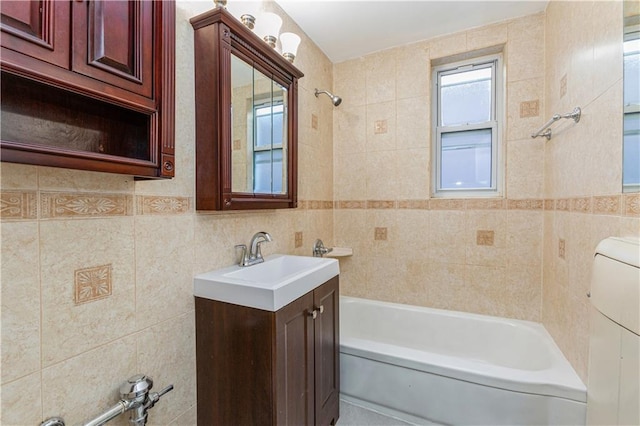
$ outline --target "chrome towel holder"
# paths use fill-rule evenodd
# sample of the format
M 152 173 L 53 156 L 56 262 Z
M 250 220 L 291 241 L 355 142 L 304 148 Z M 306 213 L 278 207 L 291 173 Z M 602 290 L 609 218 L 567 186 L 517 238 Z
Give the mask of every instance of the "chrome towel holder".
M 580 121 L 581 113 L 581 107 L 576 107 L 571 113 L 563 114 L 556 114 L 548 121 L 537 131 L 531 134 L 531 137 L 534 138 L 541 136 L 546 137 L 548 141 L 551 139 L 552 133 L 550 126 L 555 122 L 563 118 L 568 119 L 573 119 L 576 124 Z

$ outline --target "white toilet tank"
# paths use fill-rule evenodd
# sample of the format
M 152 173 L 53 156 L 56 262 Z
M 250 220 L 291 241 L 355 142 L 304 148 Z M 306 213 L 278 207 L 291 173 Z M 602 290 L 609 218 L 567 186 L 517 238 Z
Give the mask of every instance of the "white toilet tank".
M 587 395 L 587 425 L 640 425 L 640 239 L 609 238 L 602 241 L 597 247 L 594 259 L 590 294 L 592 306 L 590 321 L 589 364 Z

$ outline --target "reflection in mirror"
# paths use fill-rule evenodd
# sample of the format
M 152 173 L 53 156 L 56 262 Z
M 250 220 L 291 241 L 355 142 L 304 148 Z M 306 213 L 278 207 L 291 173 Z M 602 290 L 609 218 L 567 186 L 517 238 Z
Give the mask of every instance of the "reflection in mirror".
M 231 55 L 232 117 L 232 143 L 233 147 L 232 162 L 232 191 L 240 193 L 283 194 L 287 192 L 287 92 L 285 88 L 234 55 Z
M 624 92 L 623 97 L 624 101 L 623 140 L 623 192 L 635 192 L 640 191 L 640 16 L 638 12 L 638 1 L 624 1 L 624 43 L 623 47 L 624 57 Z

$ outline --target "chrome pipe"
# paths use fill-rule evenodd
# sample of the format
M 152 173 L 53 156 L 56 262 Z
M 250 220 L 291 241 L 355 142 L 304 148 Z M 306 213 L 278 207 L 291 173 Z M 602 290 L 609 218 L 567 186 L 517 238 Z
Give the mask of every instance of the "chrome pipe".
M 120 401 L 100 415 L 84 423 L 83 422 L 83 426 L 100 426 L 106 423 L 119 415 L 123 413 L 128 409 L 126 401 L 120 399 Z

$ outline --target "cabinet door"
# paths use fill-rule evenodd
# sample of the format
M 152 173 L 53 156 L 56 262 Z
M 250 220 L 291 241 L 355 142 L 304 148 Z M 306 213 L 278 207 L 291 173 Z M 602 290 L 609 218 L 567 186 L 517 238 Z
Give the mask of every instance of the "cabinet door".
M 66 68 L 69 68 L 69 54 L 70 2 L 65 0 L 58 0 L 26 1 L 22 0 L 12 1 L 2 0 L 0 4 L 0 27 L 2 32 L 1 43 L 4 48 L 47 62 Z
M 314 323 L 315 329 L 315 419 L 316 425 L 332 425 L 337 422 L 339 414 L 339 381 L 340 377 L 339 360 L 339 277 L 334 277 L 314 291 L 314 306 L 319 313 Z
M 72 38 L 73 48 L 72 69 L 76 72 L 147 97 L 152 97 L 154 54 L 153 48 L 154 26 L 154 2 L 147 0 L 93 0 L 73 3 L 73 34 Z
M 314 425 L 314 400 L 313 396 L 314 384 L 314 321 L 312 316 L 313 306 L 313 291 L 290 303 L 276 313 L 276 387 L 277 425 Z

